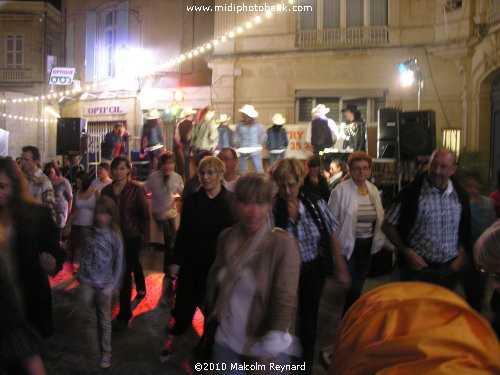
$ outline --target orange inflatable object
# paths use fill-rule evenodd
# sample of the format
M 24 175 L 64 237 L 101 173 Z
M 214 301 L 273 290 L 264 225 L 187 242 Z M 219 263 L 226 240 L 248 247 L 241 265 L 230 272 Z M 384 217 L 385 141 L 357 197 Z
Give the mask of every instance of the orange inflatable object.
M 364 375 L 379 374 L 383 375 L 442 374 L 454 375 L 459 374 L 500 374 L 500 346 L 497 338 L 487 321 L 474 311 L 465 301 L 452 291 L 436 285 L 418 282 L 406 282 L 389 284 L 366 293 L 352 306 L 342 321 L 334 348 L 332 363 L 329 370 L 329 375 Z

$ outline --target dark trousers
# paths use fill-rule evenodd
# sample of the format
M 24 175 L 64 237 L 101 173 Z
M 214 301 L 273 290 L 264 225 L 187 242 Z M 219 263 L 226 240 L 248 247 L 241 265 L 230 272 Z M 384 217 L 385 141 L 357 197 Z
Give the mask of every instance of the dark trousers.
M 483 303 L 486 291 L 486 279 L 480 274 L 476 268 L 473 260 L 472 255 L 467 255 L 464 267 L 463 268 L 463 285 L 465 296 L 466 301 L 479 313 L 482 311 Z
M 163 271 L 167 276 L 169 273 L 169 267 L 172 263 L 172 259 L 173 253 L 172 248 L 175 242 L 175 236 L 176 232 L 175 229 L 175 219 L 170 219 L 168 220 L 160 221 L 162 226 L 164 242 L 164 256 Z
M 204 299 L 206 286 L 206 281 L 208 273 L 210 267 L 190 264 L 182 264 L 179 273 L 176 285 L 176 297 L 175 306 L 172 315 L 175 320 L 175 324 L 170 331 L 170 335 L 178 336 L 184 333 L 191 325 L 197 307 L 202 307 Z
M 120 290 L 120 310 L 117 316 L 117 320 L 123 320 L 127 321 L 132 317 L 131 304 L 132 282 L 132 272 L 134 275 L 134 279 L 137 291 L 145 291 L 146 289 L 143 271 L 139 260 L 139 256 L 142 244 L 141 237 L 132 238 L 124 239 L 125 251 L 125 271 L 122 286 Z
M 450 265 L 454 259 L 444 263 L 439 263 L 426 261 L 429 266 L 421 270 L 414 270 L 408 265 L 404 256 L 399 256 L 400 268 L 400 277 L 401 281 L 421 281 L 440 285 L 449 289 L 453 290 L 458 282 L 459 278 L 459 274 L 450 268 Z
M 182 143 L 182 150 L 184 161 L 184 172 L 183 170 L 184 177 L 184 181 L 188 181 L 190 178 L 190 144 L 188 143 Z
M 500 292 L 498 291 L 494 291 L 493 294 L 490 305 L 491 309 L 494 314 L 493 320 L 492 322 L 492 326 L 498 338 L 500 339 Z
M 356 239 L 353 252 L 350 258 L 347 262 L 348 269 L 351 279 L 351 288 L 347 291 L 344 303 L 343 316 L 356 300 L 358 300 L 361 295 L 362 291 L 371 263 L 371 256 L 372 238 L 359 238 L 361 239 Z
M 317 259 L 316 260 L 302 264 L 299 282 L 298 300 L 299 318 L 297 328 L 297 334 L 301 343 L 302 349 L 302 359 L 306 365 L 306 370 L 303 374 L 312 374 L 312 369 L 314 354 L 318 313 L 320 301 L 325 281 L 325 276 L 321 260 Z

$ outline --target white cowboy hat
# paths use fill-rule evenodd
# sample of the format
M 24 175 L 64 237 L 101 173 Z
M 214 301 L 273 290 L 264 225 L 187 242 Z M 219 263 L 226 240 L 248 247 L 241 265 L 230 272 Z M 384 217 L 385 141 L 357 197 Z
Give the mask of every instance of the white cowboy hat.
M 187 116 L 192 114 L 196 114 L 197 110 L 193 109 L 192 107 L 188 106 L 189 107 L 184 107 L 181 112 L 179 116 L 179 118 L 183 118 Z
M 272 123 L 275 125 L 282 125 L 286 123 L 286 117 L 285 119 L 281 113 L 275 113 L 272 117 Z
M 240 112 L 246 115 L 251 118 L 257 118 L 259 114 L 258 113 L 252 105 L 245 104 L 243 107 L 238 110 Z
M 231 118 L 226 114 L 221 114 L 217 120 L 215 121 L 218 123 L 228 122 Z
M 161 113 L 156 109 L 152 109 L 144 115 L 145 119 L 150 120 L 152 120 L 157 119 L 161 117 Z
M 314 108 L 313 108 L 311 112 L 313 116 L 327 115 L 326 114 L 331 110 L 323 104 L 319 104 Z

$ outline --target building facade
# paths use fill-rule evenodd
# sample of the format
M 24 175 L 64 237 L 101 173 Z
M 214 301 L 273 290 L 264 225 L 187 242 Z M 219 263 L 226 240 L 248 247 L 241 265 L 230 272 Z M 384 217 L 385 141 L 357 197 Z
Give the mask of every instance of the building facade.
M 211 72 L 203 59 L 195 59 L 167 67 L 163 66 L 166 61 L 177 56 L 213 35 L 213 13 L 202 13 L 188 12 L 183 1 L 126 0 L 122 1 L 89 0 L 91 1 L 62 1 L 62 15 L 65 28 L 65 67 L 76 67 L 76 76 L 81 82 L 82 94 L 73 100 L 65 101 L 61 107 L 61 116 L 66 117 L 82 117 L 88 120 L 88 134 L 97 137 L 93 145 L 99 145 L 104 134 L 112 129 L 116 121 L 124 124 L 132 138 L 132 149 L 139 149 L 144 113 L 156 108 L 165 114 L 174 107 L 187 105 L 201 107 L 210 103 Z M 167 145 L 171 142 L 174 128 L 171 122 L 166 121 L 165 133 Z M 185 97 L 179 101 L 174 101 L 174 94 L 181 89 Z M 212 2 L 206 0 L 197 0 L 200 4 Z
M 29 1 L 0 1 L 0 128 L 9 132 L 8 155 L 15 157 L 20 155 L 22 146 L 29 145 L 37 145 L 44 154 L 44 159 L 55 155 L 55 123 L 46 120 L 56 120 L 45 112 L 46 107 L 55 104 L 50 101 L 34 100 L 51 92 L 48 81 L 51 68 L 60 62 L 61 52 L 61 16 L 59 10 L 47 2 Z M 54 100 L 56 107 L 58 100 Z
M 341 108 L 348 103 L 357 104 L 368 124 L 369 153 L 376 154 L 377 110 L 384 107 L 395 107 L 408 111 L 417 109 L 417 91 L 415 87 L 401 87 L 397 65 L 411 57 L 416 58 L 423 77 L 423 86 L 420 97 L 420 109 L 436 111 L 437 146 L 450 134 L 456 136 L 461 149 L 480 150 L 485 174 L 491 177 L 500 167 L 499 105 L 492 98 L 498 90 L 500 73 L 499 44 L 500 2 L 495 0 L 462 1 L 406 0 L 303 0 L 282 3 L 289 6 L 288 11 L 275 11 L 269 21 L 264 18 L 261 23 L 217 46 L 208 63 L 212 70 L 212 95 L 214 104 L 222 111 L 238 117 L 237 109 L 246 103 L 254 105 L 259 112 L 261 121 L 268 124 L 273 113 L 282 112 L 290 123 L 307 123 L 310 119 L 310 109 L 320 102 L 331 108 L 329 116 L 338 122 L 342 120 Z M 215 37 L 221 36 L 256 16 L 254 12 L 215 11 Z M 291 11 L 292 5 L 300 5 L 302 11 Z M 215 4 L 223 8 L 225 1 L 217 0 Z M 256 1 L 257 4 L 263 5 L 269 1 Z M 234 1 L 238 5 L 243 5 L 244 1 Z

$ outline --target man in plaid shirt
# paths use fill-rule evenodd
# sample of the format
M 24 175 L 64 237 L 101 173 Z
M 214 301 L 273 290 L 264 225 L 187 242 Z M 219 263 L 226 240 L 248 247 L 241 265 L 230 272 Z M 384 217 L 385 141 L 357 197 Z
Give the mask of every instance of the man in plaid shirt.
M 452 176 L 456 170 L 456 159 L 452 151 L 445 149 L 438 149 L 432 154 L 429 166 L 429 171 L 419 176 L 406 188 L 400 192 L 387 212 L 382 229 L 391 242 L 395 245 L 398 250 L 402 281 L 417 280 L 438 284 L 453 289 L 458 280 L 458 275 L 466 256 L 470 251 L 470 209 L 467 195 L 457 182 L 453 180 Z

